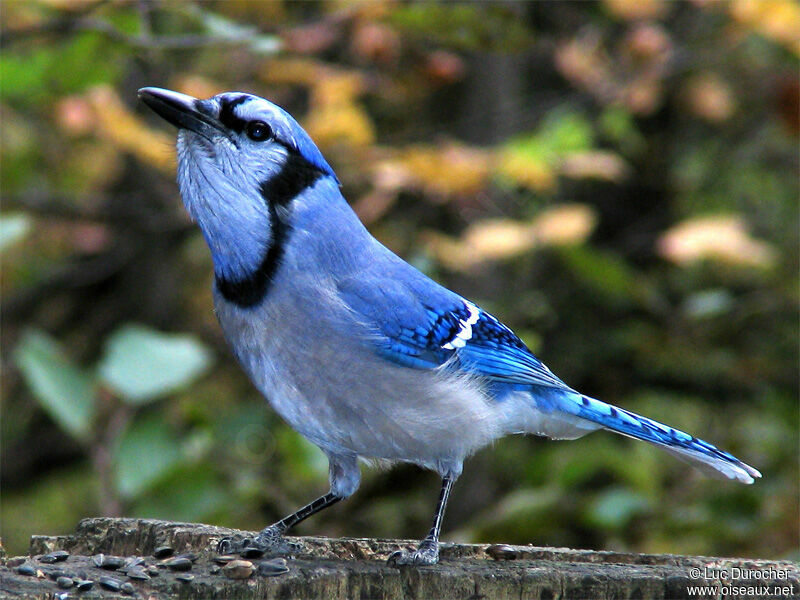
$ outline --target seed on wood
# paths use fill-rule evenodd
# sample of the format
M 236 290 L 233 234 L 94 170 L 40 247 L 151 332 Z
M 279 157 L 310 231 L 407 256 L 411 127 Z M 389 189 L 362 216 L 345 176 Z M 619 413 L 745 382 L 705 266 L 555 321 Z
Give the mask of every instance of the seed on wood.
M 264 555 L 264 549 L 256 547 L 247 547 L 242 550 L 239 554 L 244 558 L 258 558 Z
M 486 549 L 486 553 L 496 561 L 503 560 L 513 560 L 517 558 L 518 552 L 511 546 L 504 544 L 495 544 L 490 546 Z
M 251 577 L 255 569 L 252 562 L 244 560 L 234 560 L 225 565 L 223 571 L 226 576 L 233 579 L 245 579 Z
M 176 558 L 185 558 L 189 560 L 193 563 L 198 559 L 198 555 L 197 554 L 192 552 L 187 552 L 189 553 L 183 553 L 177 556 Z
M 17 567 L 17 572 L 22 575 L 29 576 L 34 576 L 36 572 L 35 568 L 31 565 L 27 563 L 22 564 Z
M 191 560 L 185 557 L 175 557 L 164 561 L 163 565 L 171 570 L 176 571 L 187 571 L 192 568 L 192 564 Z
M 80 591 L 88 591 L 93 587 L 94 583 L 92 580 L 76 580 L 74 583 L 76 588 Z
M 135 587 L 129 582 L 125 582 L 120 586 L 120 590 L 125 594 L 129 595 L 133 595 L 135 592 Z
M 122 557 L 114 556 L 108 556 L 101 553 L 92 557 L 93 564 L 97 567 L 108 570 L 114 570 L 118 569 L 124 565 L 125 561 Z
M 100 567 L 107 570 L 116 570 L 124 566 L 126 560 L 121 557 L 115 556 L 105 556 Z
M 144 557 L 137 556 L 135 557 L 131 557 L 125 560 L 124 564 L 123 569 L 126 570 L 137 567 L 141 565 L 146 561 Z
M 177 574 L 176 579 L 184 583 L 189 583 L 194 579 L 194 575 L 187 573 L 182 573 L 178 575 Z
M 69 557 L 69 553 L 63 550 L 58 550 L 42 555 L 39 559 L 40 562 L 47 564 L 51 564 L 57 562 L 65 561 Z
M 65 576 L 61 576 L 57 578 L 56 583 L 59 587 L 63 589 L 67 589 L 72 587 L 74 582 L 70 577 Z
M 258 563 L 258 574 L 266 577 L 277 576 L 289 571 L 289 567 L 288 567 L 285 559 L 281 558 L 277 558 L 275 559 L 262 561 Z
M 109 590 L 114 591 L 120 591 L 121 587 L 121 582 L 116 579 L 109 577 L 101 577 L 99 580 L 99 584 L 103 587 Z
M 212 560 L 217 563 L 223 565 L 228 563 L 237 558 L 233 555 L 218 555 L 214 557 L 213 556 Z
M 149 580 L 150 576 L 140 567 L 136 566 L 127 570 L 127 574 L 129 578 L 137 580 Z
M 173 555 L 174 551 L 173 547 L 166 545 L 158 547 L 154 550 L 153 556 L 160 559 L 165 558 Z

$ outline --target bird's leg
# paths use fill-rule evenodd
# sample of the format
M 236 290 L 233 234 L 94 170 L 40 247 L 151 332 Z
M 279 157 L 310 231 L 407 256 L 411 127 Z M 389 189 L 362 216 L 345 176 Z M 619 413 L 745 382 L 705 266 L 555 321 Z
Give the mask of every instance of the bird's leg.
M 253 538 L 237 536 L 223 538 L 218 545 L 218 551 L 223 554 L 248 552 L 257 553 L 290 553 L 297 550 L 297 545 L 286 541 L 283 536 L 288 529 L 316 513 L 342 500 L 342 496 L 329 492 L 277 522 L 265 528 Z
M 406 551 L 400 550 L 393 553 L 388 560 L 390 564 L 399 565 L 428 565 L 437 564 L 439 557 L 439 537 L 444 513 L 451 489 L 456 478 L 451 475 L 445 475 L 443 479 L 437 509 L 432 526 L 428 534 L 414 551 Z
M 330 491 L 317 499 L 277 522 L 265 528 L 254 537 L 235 536 L 222 539 L 218 545 L 218 551 L 224 554 L 235 553 L 242 553 L 247 556 L 262 553 L 293 553 L 300 549 L 298 544 L 288 542 L 283 536 L 290 528 L 309 517 L 351 495 L 357 490 L 360 480 L 360 473 L 356 454 L 341 455 L 328 453 Z

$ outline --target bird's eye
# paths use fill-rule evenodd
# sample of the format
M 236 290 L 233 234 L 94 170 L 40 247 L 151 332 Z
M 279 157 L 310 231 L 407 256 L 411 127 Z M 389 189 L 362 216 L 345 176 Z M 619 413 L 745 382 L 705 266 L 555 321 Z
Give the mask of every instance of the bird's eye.
M 272 136 L 272 131 L 269 125 L 262 121 L 255 120 L 257 121 L 251 121 L 247 124 L 246 131 L 248 137 L 254 141 L 264 141 Z

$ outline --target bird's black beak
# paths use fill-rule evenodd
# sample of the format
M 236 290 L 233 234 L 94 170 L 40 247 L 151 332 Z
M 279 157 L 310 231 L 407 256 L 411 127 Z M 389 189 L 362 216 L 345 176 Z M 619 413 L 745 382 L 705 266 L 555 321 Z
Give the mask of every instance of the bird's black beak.
M 229 133 L 219 121 L 206 107 L 206 103 L 191 96 L 160 88 L 152 87 L 138 89 L 138 97 L 156 113 L 170 123 L 180 129 L 186 129 L 197 133 L 209 139 L 216 135 L 222 134 L 229 138 Z

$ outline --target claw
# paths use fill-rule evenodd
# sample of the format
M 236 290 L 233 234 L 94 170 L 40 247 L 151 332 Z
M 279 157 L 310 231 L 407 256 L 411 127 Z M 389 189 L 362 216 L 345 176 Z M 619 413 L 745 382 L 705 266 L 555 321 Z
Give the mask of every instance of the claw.
M 231 536 L 223 538 L 217 543 L 217 553 L 222 554 L 238 554 L 245 558 L 255 558 L 267 554 L 294 554 L 302 550 L 302 544 L 287 541 L 276 528 L 270 526 L 261 531 L 255 538 L 242 536 Z
M 253 542 L 252 538 L 239 536 L 228 536 L 220 540 L 217 545 L 217 552 L 220 554 L 231 554 L 238 553 L 250 546 Z
M 387 559 L 387 563 L 392 566 L 424 566 L 438 564 L 439 556 L 438 546 L 422 545 L 419 548 L 411 551 L 407 550 L 398 550 L 391 554 Z

